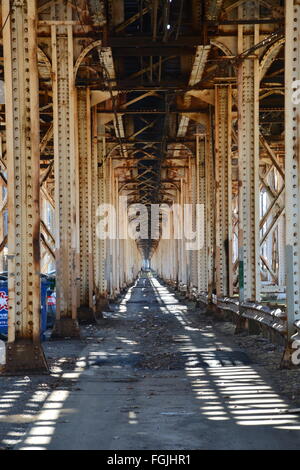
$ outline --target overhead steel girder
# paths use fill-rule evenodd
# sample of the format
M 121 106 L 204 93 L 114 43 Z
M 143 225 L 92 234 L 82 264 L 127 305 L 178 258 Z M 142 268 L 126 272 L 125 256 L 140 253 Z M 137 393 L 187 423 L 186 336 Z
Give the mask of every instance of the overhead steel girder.
M 198 46 L 197 48 L 195 57 L 188 86 L 191 87 L 197 84 L 201 80 L 205 67 L 208 56 L 211 46 Z M 177 137 L 184 137 L 187 131 L 188 126 L 189 122 L 189 116 L 181 116 L 178 128 Z M 184 100 L 188 107 L 188 105 L 191 98 L 190 96 L 186 95 Z
M 73 34 L 72 25 L 58 25 L 51 25 L 53 96 L 53 123 L 54 145 L 56 231 L 56 320 L 53 332 L 53 337 L 79 337 L 79 331 L 77 317 L 77 308 L 78 304 L 77 291 L 78 256 L 76 254 L 78 243 L 78 228 L 76 195 L 77 191 L 76 168 L 75 133 L 75 89 L 73 59 Z M 56 4 L 51 7 L 51 16 L 53 20 L 67 21 L 72 19 L 72 9 L 70 5 L 62 4 Z
M 219 17 L 220 13 L 224 0 L 206 0 L 205 3 L 205 18 L 209 21 L 217 21 Z
M 33 0 L 18 2 L 2 0 L 2 19 L 7 22 L 3 30 L 6 109 L 8 192 L 8 210 L 9 214 L 8 237 L 8 287 L 9 291 L 8 338 L 6 372 L 11 373 L 30 371 L 40 373 L 47 372 L 48 368 L 40 342 L 40 219 L 39 142 L 39 108 L 36 23 L 37 19 L 37 2 Z
M 112 87 L 116 86 L 115 78 L 116 78 L 112 51 L 109 47 L 102 48 L 99 46 L 98 50 L 99 54 L 100 64 L 105 70 L 105 74 L 107 75 L 107 81 L 108 79 L 107 85 L 110 91 L 110 95 L 113 102 L 116 98 L 117 92 L 112 91 Z M 125 133 L 122 116 L 118 115 L 114 117 L 114 122 L 115 132 L 118 139 L 125 139 Z M 126 145 L 120 149 L 124 152 L 124 153 L 127 158 L 127 152 Z

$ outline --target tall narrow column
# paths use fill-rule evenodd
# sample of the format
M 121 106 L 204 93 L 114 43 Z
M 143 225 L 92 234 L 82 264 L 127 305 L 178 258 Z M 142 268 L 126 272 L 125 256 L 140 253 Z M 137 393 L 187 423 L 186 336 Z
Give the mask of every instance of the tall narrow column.
M 207 207 L 206 180 L 205 156 L 206 144 L 204 139 L 200 140 L 200 136 L 198 134 L 196 137 L 196 166 L 197 176 L 196 174 L 197 182 L 197 203 L 204 205 L 204 218 L 206 213 Z M 197 257 L 198 271 L 198 292 L 203 293 L 207 292 L 208 288 L 208 280 L 207 257 L 207 235 L 208 233 L 206 220 L 204 220 L 204 242 L 203 247 L 199 249 Z
M 40 287 L 40 219 L 39 172 L 40 168 L 39 153 L 39 92 L 37 58 L 37 40 L 36 33 L 37 17 L 36 0 L 17 2 L 3 0 L 2 5 L 5 82 L 6 111 L 8 190 L 8 211 L 9 217 L 8 232 L 8 268 L 9 306 L 7 360 L 6 371 L 13 374 L 22 371 L 47 372 L 47 365 L 40 342 L 40 314 L 41 310 Z
M 106 251 L 105 260 L 105 273 L 106 285 L 108 297 L 113 298 L 113 258 L 112 253 L 114 248 L 112 247 L 114 240 L 108 237 L 105 241 L 105 247 Z M 113 185 L 111 175 L 111 163 L 109 159 L 103 164 L 104 174 L 104 190 L 105 194 L 104 196 L 106 204 L 112 204 Z
M 232 188 L 231 165 L 231 146 L 232 106 L 231 85 L 215 85 L 215 139 L 216 159 L 215 170 L 216 192 L 216 284 L 217 296 L 223 297 L 232 295 L 232 208 Z
M 184 235 L 184 220 L 185 222 L 184 206 L 186 202 L 186 189 L 187 185 L 185 180 L 181 177 L 180 184 L 180 200 L 181 222 L 181 228 L 180 251 L 181 274 L 180 280 L 185 289 L 187 285 L 187 278 L 188 280 L 187 273 L 188 259 L 187 252 L 185 244 L 186 241 Z
M 76 229 L 77 224 L 76 215 L 76 163 L 75 140 L 75 89 L 73 67 L 73 33 L 71 24 L 62 25 L 58 24 L 51 27 L 52 55 L 53 100 L 55 183 L 56 223 L 56 303 L 56 321 L 53 332 L 53 337 L 79 337 L 79 331 L 77 317 L 77 296 L 76 281 L 78 270 L 76 255 L 77 234 Z M 72 8 L 66 4 L 57 4 L 52 7 L 52 19 L 62 22 L 72 20 Z
M 240 301 L 249 300 L 256 301 L 260 299 L 259 215 L 259 62 L 258 57 L 252 58 L 246 57 L 239 66 L 238 71 L 238 114 L 239 118 L 238 125 L 239 169 L 239 279 Z M 259 42 L 259 25 L 242 26 L 238 25 L 238 53 L 241 53 Z M 256 1 L 248 1 L 239 7 L 239 19 L 258 19 L 259 7 Z
M 190 178 L 189 182 L 190 192 L 190 198 L 189 203 L 192 204 L 192 230 L 195 234 L 198 221 L 196 219 L 197 215 L 197 211 L 196 207 L 198 194 L 196 158 L 189 158 L 189 167 Z M 189 284 L 189 291 L 191 296 L 193 293 L 193 288 L 196 288 L 198 284 L 198 261 L 197 263 L 198 255 L 198 250 L 190 250 L 188 254 L 189 256 L 190 275 Z
M 79 222 L 80 244 L 80 307 L 78 311 L 78 316 L 80 321 L 95 321 L 93 296 L 94 288 L 93 258 L 92 253 L 92 230 L 93 226 L 92 205 L 93 196 L 92 171 L 91 117 L 90 94 L 90 90 L 86 88 L 80 88 L 77 92 L 77 105 L 78 153 L 79 192 Z
M 106 258 L 107 256 L 107 241 L 97 237 L 96 242 L 96 311 L 99 312 L 105 309 L 108 303 L 107 294 Z M 107 202 L 106 197 L 106 190 L 105 167 L 106 165 L 104 161 L 105 151 L 105 144 L 104 129 L 100 121 L 99 117 L 97 117 L 97 129 L 98 165 L 98 206 L 99 206 Z
M 293 325 L 295 321 L 300 321 L 300 252 L 299 248 L 300 226 L 300 215 L 299 200 L 300 196 L 299 185 L 300 170 L 299 166 L 300 156 L 300 149 L 299 145 L 300 137 L 300 105 L 293 94 L 297 88 L 297 80 L 299 80 L 300 72 L 300 5 L 298 1 L 294 0 L 286 0 L 286 26 L 285 49 L 285 146 L 286 202 L 286 270 L 288 333 L 288 339 L 294 333 L 295 329 Z
M 205 159 L 205 183 L 206 206 L 205 210 L 206 222 L 205 226 L 206 228 L 207 252 L 207 279 L 208 283 L 207 285 L 208 301 L 210 305 L 214 297 L 212 297 L 215 292 L 215 274 L 214 270 L 215 264 L 215 223 L 215 184 L 214 165 L 213 142 L 213 133 L 211 120 L 211 116 L 209 116 L 207 127 L 205 149 L 206 156 Z
M 103 143 L 100 134 L 101 131 L 98 122 L 97 105 L 92 108 L 92 135 L 93 139 L 92 146 L 92 253 L 93 267 L 94 285 L 95 305 L 94 307 L 96 316 L 100 316 L 104 306 L 104 304 L 101 300 L 101 292 L 106 290 L 100 286 L 102 286 L 102 278 L 104 281 L 104 265 L 105 259 L 104 244 L 104 240 L 99 240 L 97 231 L 98 217 L 97 213 L 98 208 L 103 201 L 103 150 Z

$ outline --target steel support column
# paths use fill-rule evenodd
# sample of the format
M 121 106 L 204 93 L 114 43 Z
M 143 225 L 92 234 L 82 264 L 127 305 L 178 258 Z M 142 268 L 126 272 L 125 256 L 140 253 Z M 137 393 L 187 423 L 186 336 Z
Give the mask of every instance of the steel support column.
M 216 159 L 215 170 L 216 192 L 216 291 L 218 297 L 231 296 L 233 283 L 232 278 L 232 192 L 231 159 L 232 99 L 231 85 L 215 85 L 215 143 Z
M 188 262 L 188 253 L 186 249 L 186 243 L 184 231 L 185 216 L 184 209 L 184 205 L 186 204 L 187 190 L 187 184 L 185 179 L 181 178 L 180 183 L 180 201 L 181 223 L 181 228 L 180 251 L 180 261 L 181 277 L 180 281 L 182 285 L 184 285 L 187 289 L 188 274 L 187 270 Z
M 206 143 L 203 137 L 201 141 L 199 134 L 196 137 L 196 155 L 197 187 L 197 203 L 204 205 L 204 215 L 206 214 L 207 206 L 206 181 L 206 170 L 205 163 L 206 159 L 205 157 Z M 198 292 L 201 293 L 207 292 L 208 288 L 208 280 L 207 257 L 207 224 L 205 219 L 204 221 L 204 244 L 202 248 L 198 251 L 197 259 L 198 271 L 198 283 L 197 281 Z
M 197 175 L 196 158 L 189 157 L 188 180 L 188 186 L 189 190 L 188 195 L 188 204 L 192 204 L 192 230 L 195 234 L 197 226 L 197 221 L 196 219 L 197 215 L 197 211 L 196 207 L 198 194 Z M 198 250 L 189 250 L 188 253 L 188 260 L 189 264 L 188 275 L 188 287 L 189 295 L 192 295 L 194 288 L 197 288 L 198 280 L 198 265 L 197 260 L 198 254 Z
M 77 319 L 77 293 L 76 282 L 78 270 L 76 255 L 77 236 L 76 191 L 76 161 L 75 138 L 75 89 L 73 67 L 73 33 L 71 24 L 62 25 L 51 25 L 52 57 L 53 101 L 54 137 L 55 185 L 56 219 L 56 276 L 57 288 L 56 321 L 52 337 L 79 337 L 79 331 Z M 51 16 L 53 20 L 62 21 L 72 21 L 72 8 L 66 4 L 56 4 L 51 7 L 52 12 Z
M 108 304 L 107 293 L 107 280 L 106 269 L 107 247 L 108 241 L 101 239 L 97 237 L 96 244 L 96 311 L 99 312 L 103 310 Z M 98 206 L 107 202 L 106 196 L 107 190 L 106 192 L 107 179 L 105 178 L 106 172 L 105 168 L 106 164 L 104 160 L 105 150 L 105 143 L 104 130 L 98 115 L 97 120 L 97 132 L 98 136 L 97 140 L 98 154 Z
M 299 167 L 300 155 L 299 140 L 300 142 L 300 109 L 293 95 L 297 87 L 294 85 L 300 76 L 300 2 L 296 0 L 286 0 L 286 26 L 285 49 L 285 172 L 286 198 L 285 202 L 286 206 L 286 271 L 288 334 L 288 341 L 290 341 L 291 337 L 295 331 L 294 322 L 300 320 L 300 262 L 299 239 L 300 235 L 299 180 L 300 171 Z M 289 344 L 285 354 L 285 360 L 289 362 L 291 353 Z
M 36 26 L 37 22 L 37 5 L 35 0 L 18 2 L 2 0 L 2 18 L 6 23 L 3 30 L 6 108 L 6 126 L 8 185 L 8 211 L 9 215 L 8 234 L 8 262 L 9 306 L 7 360 L 6 373 L 47 372 L 48 368 L 40 342 L 40 314 L 41 310 L 40 291 L 40 219 L 39 146 L 39 106 Z
M 93 246 L 93 230 L 92 202 L 95 198 L 93 188 L 95 188 L 92 183 L 92 153 L 91 134 L 92 136 L 91 121 L 90 90 L 86 88 L 81 88 L 77 90 L 77 94 L 78 158 L 79 188 L 79 222 L 80 244 L 80 306 L 78 310 L 78 315 L 79 321 L 90 322 L 95 320 L 93 296 L 94 288 L 94 275 L 92 250 Z
M 105 265 L 105 241 L 98 238 L 97 231 L 98 218 L 97 214 L 98 208 L 104 201 L 104 193 L 103 164 L 104 138 L 101 137 L 101 125 L 99 125 L 100 118 L 97 113 L 97 106 L 94 106 L 92 112 L 93 143 L 92 146 L 92 235 L 93 265 L 94 277 L 95 311 L 96 315 L 101 317 L 101 313 L 107 303 L 105 299 L 104 271 Z
M 240 301 L 249 300 L 256 301 L 260 299 L 259 217 L 259 61 L 257 57 L 244 59 L 238 68 L 238 137 L 239 159 L 239 281 Z M 242 26 L 238 25 L 238 54 L 243 52 L 259 42 L 259 25 Z M 259 13 L 257 2 L 248 1 L 239 7 L 239 19 L 245 19 L 257 18 Z
M 206 198 L 206 206 L 205 210 L 206 222 L 207 258 L 207 275 L 208 279 L 207 290 L 209 303 L 211 303 L 213 298 L 213 294 L 215 291 L 215 274 L 214 270 L 215 266 L 215 261 L 214 257 L 215 249 L 215 179 L 214 170 L 215 164 L 214 164 L 213 141 L 213 128 L 210 115 L 208 120 L 207 127 L 205 149 L 206 154 L 205 163 L 205 180 L 206 186 L 205 190 Z

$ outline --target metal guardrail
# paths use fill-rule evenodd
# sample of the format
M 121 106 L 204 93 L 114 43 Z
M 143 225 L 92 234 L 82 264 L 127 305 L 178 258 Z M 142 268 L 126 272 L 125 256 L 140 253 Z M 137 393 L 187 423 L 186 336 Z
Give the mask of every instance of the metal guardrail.
M 287 334 L 287 317 L 283 307 L 264 305 L 256 303 L 248 302 L 240 303 L 238 298 L 217 298 L 214 294 L 213 299 L 213 304 L 218 312 L 223 312 L 222 311 L 230 313 L 236 316 L 236 320 L 249 320 L 255 322 L 259 325 L 269 328 L 280 335 L 285 338 Z M 196 289 L 188 289 L 186 285 L 181 284 L 177 287 L 179 292 L 188 292 L 195 301 L 208 307 L 210 302 L 206 293 L 198 293 Z M 300 342 L 300 321 L 295 323 L 295 328 L 297 329 L 299 337 L 297 338 Z M 164 281 L 168 284 L 170 282 Z

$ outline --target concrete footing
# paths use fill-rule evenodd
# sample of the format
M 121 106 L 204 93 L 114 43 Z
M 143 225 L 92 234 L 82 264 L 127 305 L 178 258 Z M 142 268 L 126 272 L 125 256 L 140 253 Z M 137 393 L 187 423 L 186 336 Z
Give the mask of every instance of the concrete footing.
M 63 339 L 65 338 L 80 339 L 80 331 L 79 327 L 78 322 L 77 320 L 72 318 L 63 317 L 61 318 L 56 320 L 54 327 L 52 332 L 51 339 Z
M 35 375 L 48 374 L 49 371 L 47 363 L 41 343 L 34 343 L 29 340 L 23 339 L 21 340 L 17 340 L 13 343 L 8 343 L 6 347 L 6 364 L 3 371 L 3 375 Z
M 292 344 L 290 341 L 286 346 L 282 357 L 280 365 L 280 369 L 288 369 L 299 368 L 300 356 L 300 352 L 298 352 L 293 347 L 292 349 Z
M 109 303 L 107 298 L 103 297 L 100 297 L 96 299 L 96 310 L 95 315 L 97 319 L 103 319 L 103 311 L 107 311 L 109 307 Z
M 236 321 L 235 325 L 236 325 L 234 334 L 239 334 L 244 332 L 248 332 L 248 330 L 247 319 L 239 315 L 238 315 L 236 319 Z
M 78 316 L 78 320 L 80 324 L 87 324 L 96 323 L 96 318 L 95 313 L 93 309 L 87 306 L 80 306 L 77 311 Z

